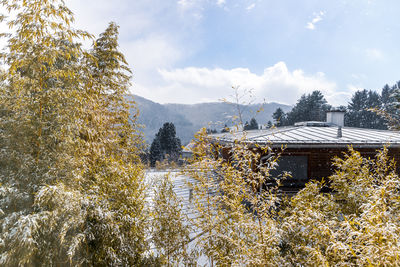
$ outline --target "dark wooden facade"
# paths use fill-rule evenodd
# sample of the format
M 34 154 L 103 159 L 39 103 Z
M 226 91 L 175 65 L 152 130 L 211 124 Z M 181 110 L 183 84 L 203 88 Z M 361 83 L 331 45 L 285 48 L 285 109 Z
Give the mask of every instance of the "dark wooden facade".
M 290 178 L 287 178 L 283 183 L 283 188 L 289 191 L 295 191 L 303 187 L 308 180 L 320 180 L 328 177 L 334 173 L 333 158 L 336 157 L 343 157 L 345 152 L 349 152 L 347 147 L 323 148 L 301 147 L 303 148 L 287 148 L 283 150 L 279 149 L 274 149 L 274 154 L 280 154 L 281 158 L 288 157 L 298 157 L 306 159 L 307 164 L 305 178 L 299 178 L 294 175 Z M 370 158 L 374 158 L 380 148 L 355 148 L 363 157 Z M 395 159 L 396 162 L 400 162 L 400 148 L 389 148 L 389 156 Z M 224 147 L 220 152 L 224 159 L 229 160 L 229 147 Z M 398 169 L 400 167 L 398 163 L 397 165 Z M 261 155 L 261 157 L 268 155 Z

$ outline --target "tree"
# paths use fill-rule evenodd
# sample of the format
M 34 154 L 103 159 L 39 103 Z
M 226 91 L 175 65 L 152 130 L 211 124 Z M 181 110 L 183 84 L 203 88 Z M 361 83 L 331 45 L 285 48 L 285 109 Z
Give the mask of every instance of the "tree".
M 153 167 L 155 166 L 157 161 L 161 162 L 163 159 L 163 153 L 160 142 L 160 140 L 156 135 L 156 137 L 153 141 L 150 148 L 150 157 L 149 155 L 150 162 L 150 166 Z
M 160 180 L 156 181 L 155 185 L 153 207 L 152 209 L 154 216 L 151 226 L 152 226 L 152 240 L 159 254 L 159 259 L 164 265 L 175 266 L 183 265 L 188 266 L 188 262 L 190 258 L 188 254 L 188 243 L 190 230 L 191 230 L 187 224 L 188 219 L 183 212 L 183 208 L 181 203 L 173 189 L 173 184 L 169 175 L 164 175 Z
M 388 90 L 384 87 L 383 92 L 383 98 L 376 92 L 369 90 L 369 91 L 365 89 L 360 91 L 355 92 L 348 106 L 348 111 L 345 115 L 345 123 L 347 126 L 364 128 L 383 129 L 387 129 L 386 124 L 384 118 L 375 112 L 369 109 L 374 109 L 379 110 L 383 106 L 381 98 L 387 101 L 390 99 Z
M 395 89 L 396 91 L 396 85 L 395 85 L 392 87 L 390 87 L 387 83 L 382 89 L 381 96 L 381 100 L 382 104 L 384 107 L 386 106 L 394 100 L 392 95 L 394 91 Z
M 387 86 L 386 84 L 382 90 L 381 98 L 382 102 L 382 107 L 378 113 L 382 116 L 384 117 L 387 122 L 387 125 L 392 129 L 398 129 L 400 124 L 399 105 L 400 94 L 399 92 L 400 86 L 400 82 L 399 80 L 396 84 L 391 87 Z
M 79 102 L 70 101 L 83 96 L 81 89 L 78 59 L 83 55 L 80 46 L 70 41 L 75 37 L 90 36 L 66 26 L 72 21 L 72 15 L 63 4 L 55 6 L 45 6 L 38 1 L 3 1 L 1 5 L 19 13 L 12 23 L 16 33 L 8 38 L 8 50 L 2 58 L 7 65 L 4 85 L 1 89 L 1 103 L 8 114 L 1 119 L 1 138 L 4 144 L 1 154 L 1 165 L 9 167 L 1 169 L 1 184 L 4 201 L 1 207 L 4 214 L 1 219 L 2 228 L 1 235 L 4 244 L 0 249 L 2 265 L 37 264 L 44 258 L 48 248 L 43 241 L 35 239 L 44 235 L 50 245 L 58 245 L 56 240 L 49 238 L 49 232 L 55 231 L 54 224 L 60 222 L 60 228 L 65 227 L 64 222 L 56 220 L 53 213 L 62 203 L 51 203 L 49 211 L 41 205 L 45 193 L 52 189 L 62 201 L 71 200 L 71 205 L 77 205 L 81 200 L 79 191 L 65 189 L 60 185 L 56 187 L 43 186 L 47 184 L 54 185 L 60 181 L 70 182 L 73 178 L 70 172 L 64 172 L 68 167 L 74 169 L 76 163 L 68 152 L 74 145 L 65 136 L 75 139 L 73 133 L 78 126 L 72 121 L 78 118 L 76 111 L 82 108 Z M 64 244 L 60 245 L 60 249 L 49 255 L 48 264 L 59 255 L 61 260 L 66 260 L 66 253 L 73 238 L 62 236 Z M 40 227 L 49 224 L 47 232 L 40 230 Z M 68 193 L 76 195 L 76 199 L 72 200 Z M 22 4 L 20 9 L 12 4 Z M 62 24 L 55 24 L 58 19 Z M 31 233 L 24 238 L 26 232 Z
M 2 146 L 0 153 L 1 218 L 0 245 L 1 265 L 112 265 L 138 265 L 144 260 L 147 243 L 145 239 L 146 219 L 144 200 L 144 173 L 138 156 L 141 145 L 141 135 L 136 131 L 135 120 L 130 121 L 128 109 L 130 105 L 123 100 L 129 86 L 129 71 L 124 57 L 117 49 L 117 26 L 112 23 L 96 42 L 92 51 L 84 51 L 76 41 L 92 37 L 88 33 L 72 28 L 73 16 L 63 1 L 12 0 L 2 2 L 3 6 L 18 14 L 10 24 L 16 31 L 8 40 L 8 51 L 2 55 L 6 68 L 0 95 L 0 103 L 2 110 L 0 125 L 0 138 Z
M 154 139 L 152 143 L 151 147 L 154 147 L 154 157 L 152 161 L 151 159 L 151 164 L 155 163 L 154 159 L 155 160 L 160 158 L 164 159 L 166 157 L 173 162 L 178 160 L 182 150 L 180 139 L 176 136 L 176 132 L 174 124 L 169 122 L 165 122 L 159 130 Z M 157 144 L 152 144 L 159 142 L 161 150 L 161 155 L 157 156 L 158 151 Z M 150 165 L 153 166 L 155 165 Z
M 297 122 L 306 121 L 325 121 L 326 117 L 326 112 L 330 110 L 331 106 L 327 104 L 327 102 L 324 97 L 320 91 L 314 91 L 310 94 L 307 95 L 303 94 L 291 111 L 287 113 L 285 125 L 292 125 Z
M 252 118 L 250 121 L 250 128 L 253 129 L 258 129 L 258 124 L 255 118 Z
M 197 136 L 196 143 L 193 148 L 193 159 L 196 169 L 188 167 L 186 171 L 196 182 L 193 186 L 193 204 L 197 212 L 191 223 L 197 227 L 199 234 L 193 238 L 194 246 L 203 252 L 216 266 L 262 266 L 267 263 L 271 265 L 281 265 L 282 261 L 279 251 L 279 238 L 280 234 L 277 225 L 278 220 L 274 220 L 277 211 L 275 188 L 266 189 L 262 186 L 269 177 L 269 169 L 277 163 L 275 156 L 268 158 L 265 165 L 257 165 L 258 170 L 254 171 L 254 163 L 260 161 L 259 149 L 267 153 L 268 147 L 257 147 L 257 150 L 250 149 L 244 138 L 235 143 L 229 152 L 231 160 L 227 161 L 215 157 L 215 151 L 223 150 L 223 145 L 208 142 L 204 128 Z
M 286 115 L 284 111 L 280 108 L 277 108 L 275 112 L 274 112 L 272 116 L 274 120 L 274 125 L 278 126 L 277 127 L 281 126 L 286 125 Z
M 243 130 L 249 130 L 249 128 L 250 126 L 248 121 L 246 121 L 243 127 Z
M 93 256 L 92 261 L 96 265 L 106 262 L 111 265 L 118 263 L 132 265 L 138 264 L 143 260 L 147 245 L 145 238 L 146 221 L 147 217 L 145 210 L 144 191 L 144 176 L 139 156 L 143 145 L 142 136 L 136 129 L 136 116 L 130 117 L 131 104 L 124 101 L 130 85 L 130 72 L 123 54 L 118 51 L 118 26 L 111 22 L 103 34 L 97 39 L 91 52 L 95 61 L 87 60 L 90 68 L 88 83 L 85 84 L 87 92 L 85 112 L 89 107 L 86 118 L 88 122 L 82 130 L 89 138 L 89 154 L 84 157 L 88 167 L 86 180 L 90 181 L 96 181 L 97 190 L 94 190 L 93 203 L 92 209 L 88 211 L 87 226 L 91 229 L 89 251 Z M 92 187 L 92 182 L 87 184 Z
M 253 130 L 258 129 L 258 124 L 255 118 L 252 118 L 250 121 L 250 123 L 247 122 L 247 120 L 244 126 L 244 130 Z

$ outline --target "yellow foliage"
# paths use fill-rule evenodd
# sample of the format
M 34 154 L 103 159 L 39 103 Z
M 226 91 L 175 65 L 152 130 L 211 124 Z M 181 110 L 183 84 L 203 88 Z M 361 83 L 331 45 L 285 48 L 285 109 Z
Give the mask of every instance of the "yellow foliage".
M 299 192 L 291 198 L 286 198 L 279 193 L 279 185 L 271 188 L 262 186 L 268 179 L 277 157 L 271 157 L 269 164 L 260 165 L 260 149 L 268 154 L 268 147 L 254 149 L 243 140 L 234 143 L 229 146 L 229 160 L 224 160 L 217 156 L 223 149 L 227 149 L 227 144 L 221 145 L 208 139 L 204 129 L 197 136 L 192 165 L 186 169 L 186 174 L 196 178 L 200 183 L 193 185 L 195 206 L 199 215 L 193 222 L 201 233 L 196 243 L 198 248 L 218 266 L 232 265 L 239 266 L 358 266 L 366 265 L 379 266 L 399 266 L 400 243 L 398 242 L 400 231 L 400 182 L 396 169 L 394 160 L 389 159 L 387 146 L 378 152 L 374 159 L 364 158 L 351 147 L 343 157 L 334 159 L 335 174 L 321 181 L 311 181 Z M 332 193 L 322 193 L 322 188 L 328 186 L 332 189 Z

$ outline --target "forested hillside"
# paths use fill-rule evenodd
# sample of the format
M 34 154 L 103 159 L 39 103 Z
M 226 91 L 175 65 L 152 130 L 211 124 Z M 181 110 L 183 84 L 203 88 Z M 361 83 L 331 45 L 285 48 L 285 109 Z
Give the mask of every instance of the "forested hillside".
M 192 104 L 194 105 L 182 104 L 159 104 L 139 96 L 134 95 L 128 97 L 135 101 L 140 111 L 138 122 L 146 127 L 143 130 L 147 142 L 151 142 L 155 134 L 165 122 L 171 122 L 175 125 L 178 137 L 182 140 L 182 144 L 186 144 L 192 139 L 194 135 L 200 128 L 205 127 L 219 131 L 222 129 L 225 124 L 229 126 L 233 125 L 233 116 L 238 113 L 234 104 L 221 102 Z M 272 113 L 279 107 L 285 111 L 291 110 L 291 106 L 277 103 L 267 103 L 265 104 L 240 105 L 240 109 L 243 110 L 243 121 L 249 121 L 254 117 L 260 125 L 268 124 L 266 123 L 272 119 Z

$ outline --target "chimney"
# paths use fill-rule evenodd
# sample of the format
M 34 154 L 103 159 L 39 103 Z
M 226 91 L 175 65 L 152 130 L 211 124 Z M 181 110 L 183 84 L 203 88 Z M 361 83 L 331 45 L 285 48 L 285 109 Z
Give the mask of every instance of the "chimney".
M 327 112 L 326 121 L 328 123 L 338 126 L 343 127 L 344 125 L 344 117 L 345 111 L 341 109 L 337 108 L 335 109 L 331 109 L 331 110 Z

